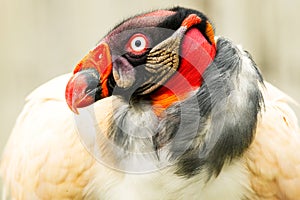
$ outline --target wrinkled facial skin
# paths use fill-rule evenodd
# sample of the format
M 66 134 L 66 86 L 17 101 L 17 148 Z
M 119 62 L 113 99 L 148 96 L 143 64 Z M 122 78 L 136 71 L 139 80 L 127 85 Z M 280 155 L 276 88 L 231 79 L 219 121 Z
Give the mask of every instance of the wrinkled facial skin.
M 112 75 L 114 80 L 116 84 L 113 92 L 115 95 L 119 95 L 130 96 L 134 93 L 138 95 L 142 92 L 143 88 L 147 82 L 153 74 L 146 70 L 147 57 L 149 53 L 155 46 L 169 37 L 175 32 L 168 29 L 153 27 L 147 27 L 143 28 L 140 28 L 123 31 L 123 32 L 113 35 L 108 39 L 104 39 L 111 48 L 113 71 Z M 146 50 L 140 53 L 132 52 L 128 46 L 130 45 L 130 38 L 137 34 L 141 34 L 147 38 L 147 45 Z
M 166 18 L 176 13 L 175 12 L 166 10 L 164 11 L 156 11 L 132 18 L 115 27 L 103 40 L 105 42 L 109 45 L 112 58 L 113 71 L 110 80 L 110 85 L 115 87 L 113 93 L 116 94 L 122 94 L 128 98 L 140 88 L 151 75 L 144 70 L 147 59 L 147 55 L 153 47 L 167 38 L 174 33 L 174 30 L 158 27 Z M 147 45 L 145 51 L 141 52 L 134 52 L 129 48 L 130 44 L 130 39 L 137 34 L 140 34 L 144 36 L 147 41 Z

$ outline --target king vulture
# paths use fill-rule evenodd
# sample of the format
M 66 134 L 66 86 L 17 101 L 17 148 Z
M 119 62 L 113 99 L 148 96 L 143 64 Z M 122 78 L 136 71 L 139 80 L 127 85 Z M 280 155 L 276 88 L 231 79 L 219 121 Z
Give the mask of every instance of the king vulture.
M 3 179 L 3 199 L 9 198 L 20 200 L 48 199 L 155 200 L 203 200 L 300 200 L 300 136 L 297 118 L 288 104 L 294 102 L 288 96 L 264 80 L 258 68 L 248 52 L 224 37 L 216 37 L 211 23 L 205 15 L 198 11 L 179 7 L 169 9 L 153 11 L 137 15 L 122 22 L 110 31 L 76 66 L 73 72 L 56 78 L 39 87 L 27 97 L 25 107 L 17 120 L 1 159 L 1 175 Z

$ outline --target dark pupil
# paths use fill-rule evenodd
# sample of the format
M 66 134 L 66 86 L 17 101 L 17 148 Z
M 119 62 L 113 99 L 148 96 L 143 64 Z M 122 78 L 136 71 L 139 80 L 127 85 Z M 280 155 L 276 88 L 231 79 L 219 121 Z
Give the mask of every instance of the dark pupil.
M 135 42 L 135 46 L 138 47 L 142 46 L 141 45 L 141 41 L 140 40 L 136 40 Z

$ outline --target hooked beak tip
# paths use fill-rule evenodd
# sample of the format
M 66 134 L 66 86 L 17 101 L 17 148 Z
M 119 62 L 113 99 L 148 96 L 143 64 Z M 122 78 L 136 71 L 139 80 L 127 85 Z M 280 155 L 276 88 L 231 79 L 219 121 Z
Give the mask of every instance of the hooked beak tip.
M 96 101 L 96 94 L 97 88 L 99 84 L 99 78 L 98 73 L 94 70 L 83 70 L 73 75 L 69 81 L 66 87 L 65 96 L 66 101 L 69 107 L 75 114 L 79 114 L 78 109 L 79 108 L 88 106 L 92 104 Z
M 77 111 L 77 106 L 73 98 L 74 94 L 73 92 L 74 90 L 74 82 L 75 76 L 72 76 L 72 77 L 69 81 L 66 87 L 65 96 L 66 102 L 71 111 L 75 113 L 75 114 L 79 114 L 78 109 Z
M 67 102 L 68 106 L 72 112 L 78 115 L 79 114 L 76 104 L 70 104 L 68 103 Z

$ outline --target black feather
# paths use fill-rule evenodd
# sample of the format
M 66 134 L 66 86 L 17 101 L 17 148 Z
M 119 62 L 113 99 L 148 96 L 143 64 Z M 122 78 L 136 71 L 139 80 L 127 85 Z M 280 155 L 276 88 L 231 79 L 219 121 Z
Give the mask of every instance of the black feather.
M 175 7 L 169 10 L 172 11 L 176 12 L 175 14 L 170 16 L 165 20 L 162 23 L 158 24 L 158 27 L 160 27 L 168 29 L 177 30 L 181 25 L 184 19 L 190 15 L 191 14 L 195 14 L 201 18 L 201 22 L 199 24 L 192 26 L 195 27 L 203 34 L 203 35 L 206 39 L 206 40 L 210 42 L 210 41 L 207 35 L 206 34 L 206 28 L 208 19 L 207 18 L 204 14 L 196 10 L 184 8 L 182 7 Z

